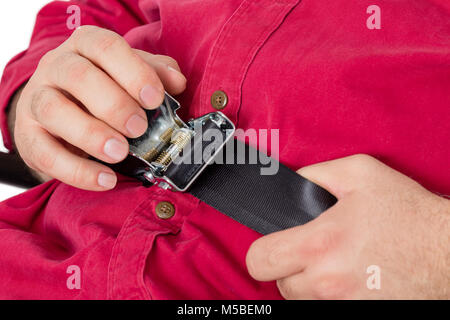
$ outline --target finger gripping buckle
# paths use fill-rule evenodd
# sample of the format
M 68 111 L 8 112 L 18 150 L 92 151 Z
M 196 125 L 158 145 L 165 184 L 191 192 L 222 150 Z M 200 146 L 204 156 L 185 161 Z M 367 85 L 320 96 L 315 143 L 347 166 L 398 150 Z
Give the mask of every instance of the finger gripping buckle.
M 141 136 L 134 139 L 128 139 L 130 147 L 129 155 L 122 165 L 122 167 L 126 166 L 127 173 L 144 179 L 165 189 L 170 189 L 176 191 L 186 191 L 189 187 L 203 171 L 214 159 L 235 132 L 235 125 L 221 112 L 212 112 L 201 117 L 190 120 L 186 123 L 181 120 L 176 113 L 181 105 L 172 97 L 166 93 L 164 101 L 156 110 L 146 110 L 148 122 L 148 130 Z

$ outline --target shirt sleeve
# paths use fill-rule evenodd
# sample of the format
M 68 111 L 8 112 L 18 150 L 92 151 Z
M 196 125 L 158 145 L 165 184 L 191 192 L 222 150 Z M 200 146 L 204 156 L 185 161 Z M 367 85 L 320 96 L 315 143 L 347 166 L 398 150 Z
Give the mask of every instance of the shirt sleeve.
M 0 85 L 0 126 L 3 137 L 4 145 L 8 150 L 12 151 L 12 140 L 8 130 L 7 115 L 7 108 L 14 93 L 22 84 L 30 78 L 36 68 L 41 57 L 47 52 L 57 47 L 67 39 L 73 31 L 68 25 L 68 20 L 74 12 L 67 9 L 74 5 L 78 6 L 80 10 L 80 21 L 82 25 L 94 25 L 109 29 L 123 35 L 132 28 L 141 25 L 145 23 L 145 19 L 141 11 L 138 6 L 138 0 L 78 0 L 76 1 L 53 1 L 40 10 L 37 16 L 36 21 L 29 48 L 16 56 L 9 62 L 4 70 Z

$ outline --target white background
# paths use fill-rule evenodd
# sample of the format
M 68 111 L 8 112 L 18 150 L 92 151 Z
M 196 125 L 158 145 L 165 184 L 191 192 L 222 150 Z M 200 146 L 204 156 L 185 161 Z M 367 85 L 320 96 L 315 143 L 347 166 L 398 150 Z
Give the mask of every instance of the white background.
M 10 59 L 14 56 L 27 48 L 31 37 L 36 15 L 41 8 L 50 1 L 48 0 L 20 0 L 8 1 L 2 0 L 0 3 L 0 74 L 2 74 L 5 66 Z M 23 191 L 22 189 L 12 187 L 0 184 L 0 201 L 10 197 Z M 0 136 L 0 150 L 5 152 L 3 141 Z

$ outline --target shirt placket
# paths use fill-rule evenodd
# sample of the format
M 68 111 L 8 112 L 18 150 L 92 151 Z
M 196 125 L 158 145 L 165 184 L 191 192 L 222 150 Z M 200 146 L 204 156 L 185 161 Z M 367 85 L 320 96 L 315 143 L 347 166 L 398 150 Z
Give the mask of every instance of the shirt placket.
M 248 69 L 260 49 L 272 34 L 282 23 L 287 14 L 298 4 L 301 0 L 245 0 L 224 25 L 211 50 L 206 66 L 203 80 L 201 86 L 199 107 L 197 115 L 201 115 L 219 109 L 217 105 L 220 105 L 220 110 L 228 116 L 237 125 L 242 99 L 242 86 Z M 221 100 L 214 102 L 218 96 Z
M 148 194 L 148 198 L 137 206 L 137 207 L 129 216 L 124 223 L 118 235 L 113 248 L 108 269 L 108 276 L 107 291 L 108 299 L 119 300 L 125 299 L 129 300 L 136 299 L 152 299 L 151 294 L 144 282 L 144 271 L 146 264 L 147 256 L 155 245 L 158 237 L 170 234 L 174 235 L 178 233 L 184 220 L 198 205 L 199 201 L 191 195 L 175 193 L 175 192 L 164 190 L 156 186 L 152 186 L 144 191 Z M 162 204 L 165 206 L 170 205 L 173 211 L 168 217 L 166 211 L 160 209 Z

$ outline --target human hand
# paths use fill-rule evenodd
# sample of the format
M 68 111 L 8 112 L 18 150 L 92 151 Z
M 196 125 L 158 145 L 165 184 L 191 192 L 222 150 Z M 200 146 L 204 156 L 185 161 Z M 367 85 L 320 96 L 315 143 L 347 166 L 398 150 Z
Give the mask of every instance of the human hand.
M 298 173 L 330 191 L 338 198 L 337 204 L 312 221 L 304 225 L 267 235 L 255 241 L 249 249 L 246 260 L 250 275 L 261 281 L 276 280 L 282 296 L 287 299 L 418 299 L 424 298 L 445 299 L 450 298 L 450 201 L 434 195 L 409 178 L 366 155 L 358 155 L 301 168 Z M 370 290 L 367 284 L 368 278 L 376 275 L 367 273 L 369 265 L 379 269 L 380 288 Z
M 24 88 L 17 102 L 14 135 L 16 147 L 25 163 L 43 176 L 49 176 L 79 188 L 98 191 L 112 189 L 116 183 L 116 175 L 111 169 L 97 162 L 87 159 L 88 154 L 107 163 L 118 163 L 127 156 L 129 146 L 125 137 L 135 138 L 143 134 L 147 128 L 146 112 L 141 108 L 153 109 L 158 107 L 164 99 L 164 90 L 176 95 L 185 90 L 186 80 L 182 74 L 176 61 L 168 56 L 155 55 L 136 49 L 132 49 L 122 37 L 112 31 L 92 26 L 83 26 L 75 31 L 62 45 L 44 55 L 35 72 Z

